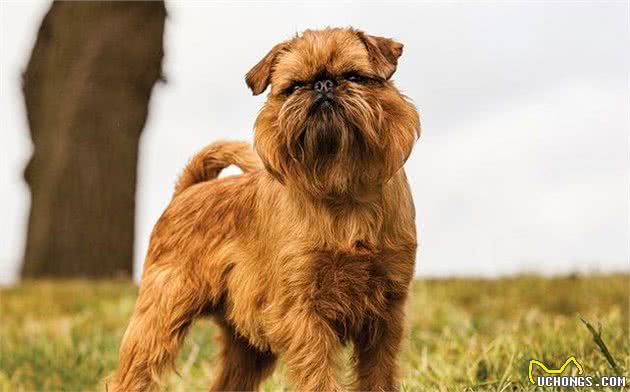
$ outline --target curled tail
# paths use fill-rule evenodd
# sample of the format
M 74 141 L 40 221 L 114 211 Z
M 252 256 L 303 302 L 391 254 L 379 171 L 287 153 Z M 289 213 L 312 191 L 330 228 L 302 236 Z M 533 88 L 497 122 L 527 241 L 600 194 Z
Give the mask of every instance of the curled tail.
M 187 188 L 195 184 L 217 178 L 221 171 L 225 168 L 231 165 L 236 165 L 245 173 L 255 171 L 263 167 L 258 157 L 254 151 L 251 145 L 245 142 L 231 141 L 220 141 L 208 145 L 194 156 L 185 167 L 176 184 L 173 198 Z

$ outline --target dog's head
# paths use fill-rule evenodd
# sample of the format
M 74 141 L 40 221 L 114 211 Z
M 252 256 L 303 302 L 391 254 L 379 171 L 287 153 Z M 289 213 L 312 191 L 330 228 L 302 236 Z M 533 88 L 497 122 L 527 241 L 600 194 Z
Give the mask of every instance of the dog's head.
M 396 69 L 404 45 L 387 38 L 372 36 L 353 29 L 330 28 L 316 31 L 308 30 L 301 35 L 277 45 L 245 75 L 247 84 L 255 95 L 260 94 L 271 84 L 271 91 L 255 123 L 255 143 L 257 151 L 269 172 L 282 183 L 294 185 L 317 197 L 335 197 L 356 193 L 368 187 L 384 183 L 400 169 L 409 155 L 420 131 L 419 116 L 414 106 L 398 91 L 390 80 Z

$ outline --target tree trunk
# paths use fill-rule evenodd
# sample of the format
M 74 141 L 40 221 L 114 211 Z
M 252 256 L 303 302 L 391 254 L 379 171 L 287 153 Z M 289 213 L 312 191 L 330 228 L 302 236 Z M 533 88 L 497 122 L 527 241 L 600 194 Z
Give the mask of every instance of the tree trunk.
M 145 123 L 152 87 L 161 77 L 161 65 L 163 54 L 163 35 L 166 12 L 163 2 L 54 2 L 42 22 L 31 57 L 23 76 L 23 92 L 34 151 L 24 174 L 32 195 L 22 275 L 26 277 L 92 277 L 131 276 L 133 260 L 134 218 L 136 177 L 139 138 Z

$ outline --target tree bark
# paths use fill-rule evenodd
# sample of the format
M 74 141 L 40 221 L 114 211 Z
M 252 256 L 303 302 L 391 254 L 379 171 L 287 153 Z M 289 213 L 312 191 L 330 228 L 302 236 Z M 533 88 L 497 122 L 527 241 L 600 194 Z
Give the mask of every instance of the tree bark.
M 54 2 L 43 20 L 29 61 L 23 76 L 23 90 L 34 153 L 25 171 L 25 178 L 31 192 L 31 205 L 22 273 L 22 277 L 131 277 L 133 258 L 135 192 L 139 138 L 147 117 L 152 87 L 160 79 L 163 53 L 163 36 L 166 11 L 163 2 Z

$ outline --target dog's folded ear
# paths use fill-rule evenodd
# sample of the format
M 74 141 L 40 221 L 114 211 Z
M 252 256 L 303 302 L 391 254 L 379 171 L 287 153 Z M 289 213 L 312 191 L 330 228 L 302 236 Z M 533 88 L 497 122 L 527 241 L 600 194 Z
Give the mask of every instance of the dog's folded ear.
M 359 31 L 356 32 L 366 47 L 370 60 L 376 71 L 380 76 L 387 80 L 391 78 L 397 67 L 398 58 L 402 55 L 403 48 L 403 44 L 400 43 L 388 38 L 369 35 Z
M 287 44 L 286 42 L 275 45 L 247 74 L 245 78 L 247 85 L 251 90 L 254 95 L 258 95 L 265 91 L 265 90 L 271 81 L 271 75 L 276 57 L 282 50 L 286 48 Z

